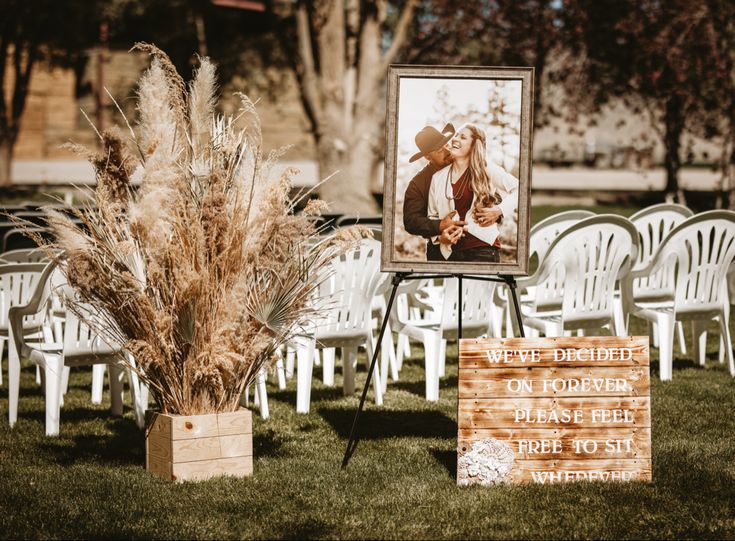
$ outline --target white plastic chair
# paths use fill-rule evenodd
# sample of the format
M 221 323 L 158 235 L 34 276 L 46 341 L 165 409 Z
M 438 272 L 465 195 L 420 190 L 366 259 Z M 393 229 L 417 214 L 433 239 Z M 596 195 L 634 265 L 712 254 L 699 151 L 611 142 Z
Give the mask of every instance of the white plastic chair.
M 47 264 L 43 262 L 37 263 L 15 263 L 0 264 L 0 359 L 2 359 L 3 350 L 9 333 L 8 313 L 11 307 L 27 304 L 31 298 L 33 291 Z M 24 321 L 24 334 L 31 335 L 45 334 L 45 339 L 52 340 L 51 331 L 46 313 L 29 316 Z M 0 367 L 0 384 L 2 384 L 2 371 Z
M 10 327 L 9 370 L 9 422 L 11 427 L 16 424 L 19 394 L 20 363 L 22 359 L 27 359 L 41 367 L 44 373 L 46 406 L 46 435 L 58 435 L 62 392 L 63 367 L 106 363 L 109 367 L 113 415 L 122 415 L 123 373 L 122 356 L 126 354 L 120 348 L 108 345 L 85 323 L 70 311 L 66 313 L 63 344 L 49 340 L 35 341 L 27 340 L 23 332 L 23 318 L 40 317 L 46 314 L 54 285 L 65 282 L 61 272 L 54 263 L 49 263 L 43 270 L 32 290 L 32 297 L 26 305 L 12 307 L 9 314 Z M 147 396 L 147 392 L 141 392 L 141 385 L 134 371 L 128 369 L 130 388 L 136 422 L 139 427 L 143 427 Z M 76 294 L 72 288 L 64 283 L 63 290 L 67 298 Z M 90 319 L 95 318 L 90 309 L 88 314 Z M 132 359 L 128 356 L 128 362 L 133 363 Z
M 380 243 L 371 239 L 364 239 L 358 248 L 332 260 L 332 274 L 321 282 L 318 301 L 325 311 L 322 318 L 314 322 L 313 328 L 308 330 L 305 336 L 295 341 L 297 368 L 297 413 L 308 413 L 310 406 L 311 384 L 316 348 L 342 348 L 343 379 L 343 391 L 345 395 L 353 395 L 355 388 L 355 369 L 358 347 L 365 347 L 369 364 L 375 347 L 372 331 L 372 316 L 371 303 L 380 283 L 389 277 L 380 273 Z M 380 367 L 376 365 L 373 376 L 375 403 L 382 406 L 383 396 L 380 374 Z
M 614 296 L 616 281 L 628 273 L 638 251 L 638 237 L 634 226 L 625 218 L 614 215 L 598 215 L 583 220 L 563 231 L 552 243 L 540 264 L 536 283 L 544 290 L 561 297 L 561 310 L 523 314 L 524 324 L 542 332 L 547 336 L 559 336 L 568 331 L 577 330 L 584 332 L 597 331 L 607 326 L 617 336 L 625 336 L 626 330 L 615 317 Z M 543 282 L 550 277 L 559 291 L 553 292 Z
M 585 219 L 595 216 L 593 212 L 582 210 L 570 210 L 553 215 L 537 223 L 529 232 L 529 260 L 535 255 L 538 263 L 535 272 L 530 276 L 517 278 L 517 290 L 520 297 L 520 304 L 531 317 L 537 313 L 560 312 L 563 298 L 563 270 L 561 266 L 551 269 L 544 280 L 540 280 L 540 274 L 547 252 L 554 241 L 561 233 Z M 505 304 L 506 333 L 512 337 L 511 301 L 506 287 L 502 286 L 498 290 L 501 297 Z M 531 329 L 530 335 L 535 334 L 535 329 Z
M 714 319 L 718 321 L 731 376 L 735 377 L 735 364 L 733 360 L 732 345 L 728 322 L 727 273 L 735 257 L 735 213 L 730 211 L 709 211 L 691 217 L 671 230 L 647 265 L 630 273 L 624 284 L 624 290 L 630 314 L 657 323 L 659 333 L 660 380 L 670 380 L 673 375 L 673 334 L 675 321 L 688 321 L 692 322 L 694 359 L 704 365 L 707 321 Z M 661 280 L 663 290 L 674 292 L 673 298 L 649 305 L 635 301 L 633 286 L 635 279 L 654 277 Z
M 655 254 L 659 246 L 668 233 L 677 225 L 694 215 L 692 211 L 683 205 L 664 203 L 645 208 L 632 215 L 630 219 L 635 226 L 639 233 L 640 248 L 634 270 L 644 268 Z M 674 292 L 671 285 L 664 282 L 665 277 L 663 271 L 655 275 L 636 279 L 633 283 L 633 295 L 637 303 L 654 303 L 662 300 L 669 301 L 673 298 Z M 686 348 L 682 323 L 678 321 L 676 325 L 680 351 L 686 355 Z M 653 345 L 659 347 L 658 331 L 656 323 L 651 323 L 651 331 Z
M 444 373 L 446 358 L 446 343 L 448 339 L 456 339 L 458 335 L 458 280 L 446 279 L 444 283 L 441 310 L 436 309 L 429 311 L 428 317 L 409 317 L 404 319 L 405 312 L 395 311 L 392 315 L 392 327 L 401 334 L 422 342 L 425 350 L 426 396 L 427 401 L 437 401 L 439 397 L 439 382 Z M 462 281 L 463 286 L 462 305 L 462 329 L 464 338 L 478 337 L 488 334 L 491 324 L 490 308 L 496 283 L 487 281 L 473 280 L 467 278 Z

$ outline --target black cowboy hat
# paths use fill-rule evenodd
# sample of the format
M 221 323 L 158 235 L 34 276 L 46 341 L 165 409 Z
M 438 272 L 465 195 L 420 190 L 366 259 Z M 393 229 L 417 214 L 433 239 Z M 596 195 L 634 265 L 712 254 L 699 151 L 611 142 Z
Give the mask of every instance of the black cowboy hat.
M 421 129 L 417 134 L 415 138 L 416 144 L 420 151 L 412 156 L 409 160 L 410 163 L 415 161 L 429 153 L 439 149 L 455 135 L 455 129 L 452 123 L 447 123 L 441 132 L 431 126 L 427 126 Z

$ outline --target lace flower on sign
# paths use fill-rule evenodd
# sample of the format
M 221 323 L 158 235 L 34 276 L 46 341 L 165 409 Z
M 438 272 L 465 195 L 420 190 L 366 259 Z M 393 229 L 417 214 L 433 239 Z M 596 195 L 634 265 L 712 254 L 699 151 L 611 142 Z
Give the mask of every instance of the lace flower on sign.
M 490 485 L 505 483 L 514 463 L 514 453 L 507 443 L 494 439 L 485 439 L 473 444 L 470 450 L 458 458 L 458 485 L 465 486 L 473 484 Z

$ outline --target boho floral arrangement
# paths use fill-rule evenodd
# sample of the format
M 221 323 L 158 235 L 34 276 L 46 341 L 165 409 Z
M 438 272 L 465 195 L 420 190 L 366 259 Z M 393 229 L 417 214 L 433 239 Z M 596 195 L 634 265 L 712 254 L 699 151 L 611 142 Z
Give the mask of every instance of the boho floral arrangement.
M 153 61 L 138 85 L 138 122 L 135 130 L 126 119 L 128 134 L 116 129 L 100 133 L 101 151 L 94 154 L 79 146 L 97 171 L 94 202 L 75 212 L 82 225 L 49 207 L 45 212 L 55 238 L 46 248 L 63 251 L 63 266 L 69 283 L 78 290 L 78 300 L 66 300 L 93 306 L 97 329 L 106 340 L 122 345 L 135 358 L 136 368 L 163 413 L 188 415 L 238 410 L 241 394 L 262 368 L 270 364 L 278 347 L 294 336 L 315 313 L 312 298 L 331 259 L 354 244 L 363 232 L 353 229 L 331 237 L 320 237 L 314 218 L 325 206 L 318 200 L 310 200 L 302 214 L 293 213 L 296 202 L 289 199 L 293 170 L 276 177 L 272 169 L 281 153 L 262 154 L 260 121 L 250 98 L 238 94 L 242 106 L 234 116 L 215 113 L 218 98 L 214 65 L 204 58 L 187 86 L 165 53 L 149 43 L 135 46 L 151 55 Z M 132 174 L 141 175 L 139 190 L 131 185 Z

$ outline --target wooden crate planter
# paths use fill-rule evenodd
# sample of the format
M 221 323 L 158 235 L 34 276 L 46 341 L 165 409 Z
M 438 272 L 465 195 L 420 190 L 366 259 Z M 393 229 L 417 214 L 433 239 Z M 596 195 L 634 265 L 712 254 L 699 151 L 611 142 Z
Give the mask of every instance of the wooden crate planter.
M 185 416 L 150 413 L 147 420 L 146 439 L 146 469 L 154 474 L 172 481 L 203 480 L 222 475 L 229 475 L 239 477 L 251 476 L 253 471 L 252 416 L 250 410 L 242 409 L 236 412 Z

